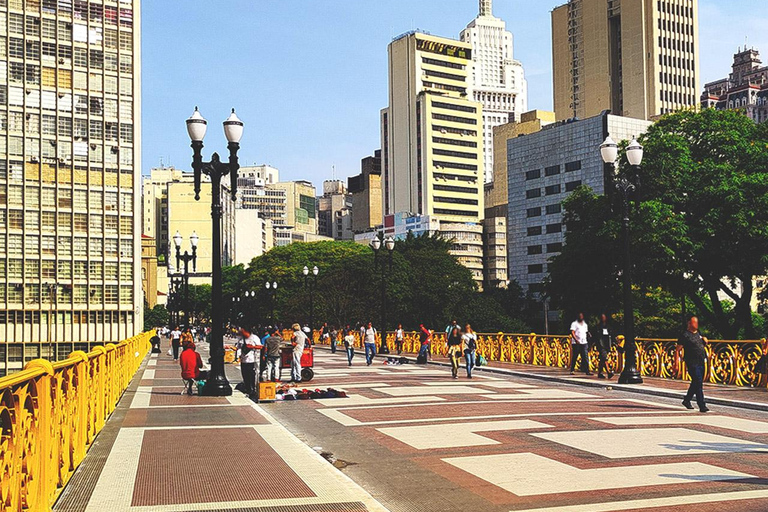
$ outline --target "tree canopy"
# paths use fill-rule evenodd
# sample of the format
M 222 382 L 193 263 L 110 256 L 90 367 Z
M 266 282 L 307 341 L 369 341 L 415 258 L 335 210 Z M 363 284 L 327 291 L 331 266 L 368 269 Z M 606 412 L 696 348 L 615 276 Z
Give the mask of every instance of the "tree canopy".
M 741 112 L 708 110 L 698 112 L 686 111 L 668 115 L 659 120 L 639 139 L 645 148 L 644 162 L 639 170 L 632 169 L 622 154 L 619 172 L 637 179 L 639 186 L 631 219 L 631 242 L 633 261 L 633 277 L 639 293 L 656 288 L 688 298 L 698 314 L 724 338 L 757 337 L 750 307 L 754 295 L 753 278 L 768 273 L 768 125 L 757 125 Z M 566 247 L 551 263 L 548 289 L 554 300 L 566 310 L 584 309 L 594 313 L 606 309 L 619 310 L 621 260 L 620 215 L 615 206 L 615 193 L 597 197 L 590 189 L 582 188 L 565 200 Z M 641 335 L 644 325 L 638 324 Z

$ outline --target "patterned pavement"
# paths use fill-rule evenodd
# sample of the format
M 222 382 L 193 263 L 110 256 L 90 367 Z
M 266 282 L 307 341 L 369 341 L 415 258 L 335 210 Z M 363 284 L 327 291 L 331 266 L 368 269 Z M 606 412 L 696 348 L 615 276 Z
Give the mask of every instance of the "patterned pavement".
M 387 512 L 371 496 L 288 431 L 259 406 L 237 392 L 231 397 L 203 397 L 182 395 L 183 383 L 177 363 L 165 354 L 152 354 L 131 389 L 124 395 L 117 413 L 112 417 L 54 508 L 58 511 L 77 512 L 177 512 L 185 511 L 295 512 Z M 229 367 L 234 386 L 238 381 L 236 368 Z
M 604 387 L 588 387 L 480 372 L 471 379 L 451 379 L 449 369 L 433 366 L 385 366 L 380 359 L 368 368 L 360 356 L 350 369 L 343 355 L 316 350 L 316 375 L 311 387 L 345 389 L 350 398 L 265 404 L 264 409 L 308 444 L 320 447 L 341 461 L 342 470 L 391 511 L 541 511 L 564 512 L 639 511 L 718 511 L 765 512 L 768 508 L 768 413 L 718 406 L 708 415 L 686 410 L 677 399 L 647 396 Z

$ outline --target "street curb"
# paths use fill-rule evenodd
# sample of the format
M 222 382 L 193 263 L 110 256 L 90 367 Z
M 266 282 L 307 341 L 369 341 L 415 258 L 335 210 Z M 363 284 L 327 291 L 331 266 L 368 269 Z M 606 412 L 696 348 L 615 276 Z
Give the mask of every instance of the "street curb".
M 610 387 L 615 390 L 679 400 L 683 398 L 683 393 L 679 391 L 669 391 L 655 388 L 651 389 L 636 385 L 624 385 L 616 383 L 603 383 L 599 381 L 587 381 L 579 379 L 572 379 L 565 377 L 546 375 L 492 367 L 485 366 L 481 367 L 475 367 L 474 372 L 485 372 L 493 374 L 512 376 L 537 380 L 604 389 Z M 707 397 L 707 405 L 717 405 L 764 412 L 768 412 L 768 403 L 749 402 Z M 416 358 L 408 356 L 386 355 L 378 354 L 374 357 L 385 359 L 392 357 L 405 357 L 411 364 L 415 364 Z M 450 363 L 435 361 L 428 361 L 427 365 L 431 365 L 450 368 Z M 330 348 L 324 346 L 314 345 L 315 348 L 321 348 L 330 352 Z

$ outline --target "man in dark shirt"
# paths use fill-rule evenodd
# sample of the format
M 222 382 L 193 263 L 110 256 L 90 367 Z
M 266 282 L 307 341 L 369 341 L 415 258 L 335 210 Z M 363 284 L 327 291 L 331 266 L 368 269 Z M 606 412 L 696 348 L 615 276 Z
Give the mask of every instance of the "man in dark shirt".
M 266 376 L 268 380 L 277 381 L 279 370 L 280 351 L 284 341 L 280 333 L 279 328 L 274 328 L 272 331 L 270 336 L 266 338 L 265 342 L 266 362 Z
M 690 402 L 695 394 L 697 403 L 701 412 L 705 413 L 709 411 L 706 405 L 703 393 L 703 382 L 707 357 L 706 347 L 707 339 L 701 336 L 698 329 L 698 319 L 695 315 L 689 318 L 687 329 L 678 340 L 678 344 L 683 346 L 684 354 L 684 359 L 689 373 L 691 377 L 691 383 L 687 393 L 682 403 L 688 409 L 695 409 Z

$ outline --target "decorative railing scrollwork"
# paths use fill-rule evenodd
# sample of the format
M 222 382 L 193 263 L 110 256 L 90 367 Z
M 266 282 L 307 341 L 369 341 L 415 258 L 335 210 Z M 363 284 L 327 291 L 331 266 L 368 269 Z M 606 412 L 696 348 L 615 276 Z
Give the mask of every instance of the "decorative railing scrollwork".
M 481 332 L 478 336 L 477 352 L 491 362 L 519 363 L 540 366 L 566 368 L 570 365 L 571 355 L 570 337 L 566 335 L 511 334 L 507 333 L 486 334 Z M 768 342 L 764 340 L 712 341 L 707 346 L 708 356 L 706 382 L 748 387 L 766 387 L 768 375 L 756 371 L 757 361 L 768 352 Z M 636 343 L 639 368 L 644 376 L 678 380 L 689 379 L 683 358 L 682 350 L 673 339 L 649 339 L 637 338 Z M 623 365 L 623 336 L 617 336 L 617 342 L 608 355 L 609 366 L 616 373 L 621 372 Z M 445 333 L 434 333 L 430 350 L 431 355 L 442 357 L 448 353 Z M 404 334 L 403 353 L 418 353 L 420 346 L 420 337 L 418 332 L 408 332 Z M 589 352 L 591 370 L 597 371 L 599 354 L 595 346 Z M 390 353 L 397 354 L 394 333 L 387 332 L 386 339 Z M 356 347 L 362 348 L 359 332 L 355 331 Z M 377 334 L 377 348 L 380 340 Z M 315 340 L 320 341 L 316 333 Z
M 113 410 L 150 348 L 149 338 L 155 333 L 151 332 L 133 337 L 118 344 L 96 347 L 89 353 L 73 352 L 67 359 L 53 363 L 40 359 L 29 362 L 23 370 L 0 379 L 0 492 L 0 511 L 48 511 L 58 495 L 84 457 L 88 448 Z

